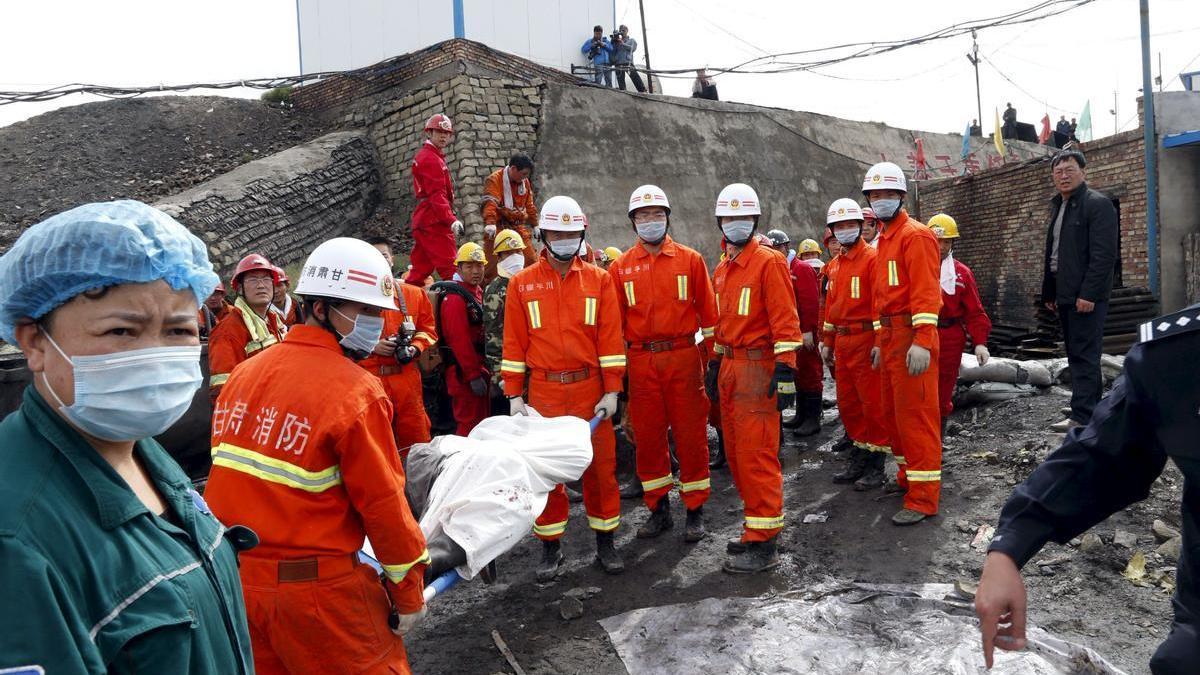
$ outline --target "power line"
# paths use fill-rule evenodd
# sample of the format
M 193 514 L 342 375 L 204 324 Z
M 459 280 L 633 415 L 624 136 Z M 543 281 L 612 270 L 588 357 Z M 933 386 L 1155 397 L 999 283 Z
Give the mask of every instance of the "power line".
M 1004 79 L 1016 88 L 1016 89 L 1037 102 L 1042 104 L 1045 108 L 1073 115 L 1078 115 L 1078 112 L 1054 106 L 1027 91 L 997 67 L 991 60 L 986 57 L 980 57 L 989 65 Z

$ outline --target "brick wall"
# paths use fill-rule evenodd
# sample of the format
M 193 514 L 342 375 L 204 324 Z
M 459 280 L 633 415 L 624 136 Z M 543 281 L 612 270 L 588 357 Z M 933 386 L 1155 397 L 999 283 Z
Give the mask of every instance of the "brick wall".
M 973 269 L 984 304 L 997 322 L 1031 328 L 1036 324 L 1035 309 L 1041 288 L 1045 240 L 1050 219 L 1049 201 L 1055 193 L 1050 181 L 1050 158 L 1046 157 L 997 168 L 966 177 L 919 183 L 916 216 L 924 221 L 936 213 L 945 212 L 957 219 L 962 236 L 955 246 L 955 256 Z M 1142 132 L 1140 128 L 1081 145 L 1087 159 L 1087 183 L 1120 203 L 1120 273 L 1117 281 L 1126 286 L 1148 286 L 1148 264 Z

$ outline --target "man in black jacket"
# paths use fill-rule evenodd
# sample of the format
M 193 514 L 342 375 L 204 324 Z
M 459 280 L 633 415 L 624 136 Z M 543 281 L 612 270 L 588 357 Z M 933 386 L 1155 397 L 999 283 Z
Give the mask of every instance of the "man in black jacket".
M 1086 158 L 1078 149 L 1068 148 L 1058 153 L 1051 162 L 1053 183 L 1059 194 L 1053 198 L 1046 244 L 1042 298 L 1047 308 L 1058 313 L 1064 337 L 1072 386 L 1071 413 L 1068 418 L 1051 426 L 1052 430 L 1062 432 L 1087 423 L 1101 397 L 1103 384 L 1100 363 L 1103 332 L 1117 255 L 1118 233 L 1116 210 L 1107 196 L 1088 187 L 1085 181 Z

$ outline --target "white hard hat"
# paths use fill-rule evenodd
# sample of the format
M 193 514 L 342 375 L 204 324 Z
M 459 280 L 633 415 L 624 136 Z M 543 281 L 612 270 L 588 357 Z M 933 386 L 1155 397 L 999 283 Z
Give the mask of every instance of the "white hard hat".
M 718 196 L 715 211 L 716 216 L 745 216 L 761 215 L 761 207 L 757 194 L 753 188 L 743 183 L 734 183 L 723 188 Z
M 827 213 L 827 225 L 831 225 L 837 222 L 848 221 L 852 220 L 863 221 L 864 217 L 861 208 L 857 202 L 852 199 L 846 198 L 841 198 L 834 201 L 830 206 Z
M 364 241 L 354 238 L 340 237 L 323 242 L 309 255 L 300 273 L 300 280 L 294 291 L 299 295 L 330 298 L 358 302 L 386 309 L 395 309 L 395 289 L 390 267 L 380 251 Z
M 586 230 L 586 219 L 578 203 L 573 198 L 566 196 L 553 196 L 543 204 L 539 218 L 539 226 L 544 231 L 555 231 L 580 232 Z
M 865 175 L 862 189 L 864 194 L 870 190 L 896 190 L 907 193 L 905 176 L 900 167 L 892 162 L 881 162 L 872 166 Z
M 671 210 L 668 199 L 664 191 L 656 185 L 648 184 L 637 188 L 630 194 L 628 209 L 628 214 L 631 215 L 636 209 L 649 206 L 660 206 L 664 207 L 669 215 Z

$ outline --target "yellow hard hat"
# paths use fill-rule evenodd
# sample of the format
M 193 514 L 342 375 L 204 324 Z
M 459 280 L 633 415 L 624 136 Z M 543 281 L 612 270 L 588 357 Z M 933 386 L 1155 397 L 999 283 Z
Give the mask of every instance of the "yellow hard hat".
M 959 238 L 959 233 L 956 221 L 950 216 L 943 213 L 939 213 L 930 218 L 928 225 L 938 239 L 950 239 Z
M 821 253 L 821 247 L 814 239 L 804 239 L 800 244 L 798 253 L 802 254 L 807 253 Z
M 505 229 L 498 232 L 494 239 L 494 246 L 493 251 L 496 255 L 509 251 L 526 249 L 524 243 L 521 237 L 515 230 L 509 229 Z
M 476 262 L 486 264 L 487 260 L 483 248 L 479 244 L 472 242 L 466 242 L 458 250 L 454 263 L 455 265 L 468 262 Z
M 608 246 L 603 249 L 603 253 L 609 261 L 615 261 L 622 254 L 621 250 L 614 246 Z

